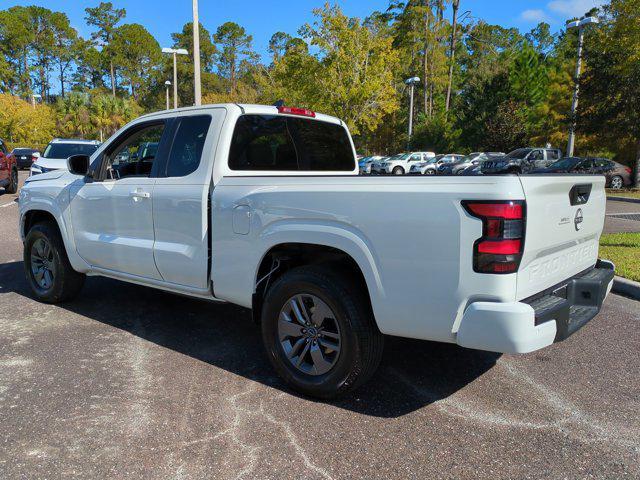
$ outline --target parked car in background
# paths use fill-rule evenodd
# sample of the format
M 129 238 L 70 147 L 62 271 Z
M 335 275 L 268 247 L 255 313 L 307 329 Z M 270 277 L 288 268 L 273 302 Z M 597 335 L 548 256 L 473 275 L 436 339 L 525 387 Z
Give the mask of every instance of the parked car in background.
M 562 157 L 562 153 L 559 149 L 545 148 L 520 148 L 509 153 L 502 158 L 489 162 L 484 162 L 482 166 L 482 172 L 486 174 L 517 173 L 526 173 L 535 169 L 544 168 L 550 165 Z
M 454 343 L 467 348 L 506 353 L 528 353 L 567 339 L 597 314 L 614 281 L 613 263 L 598 261 L 598 241 L 603 228 L 606 203 L 602 176 L 490 176 L 480 182 L 472 177 L 453 177 L 446 188 L 425 178 L 359 178 L 352 140 L 344 123 L 337 118 L 291 107 L 228 104 L 169 110 L 140 117 L 109 139 L 92 159 L 82 154 L 69 158 L 69 169 L 28 178 L 19 196 L 19 232 L 23 242 L 25 275 L 33 297 L 48 304 L 69 301 L 79 294 L 86 275 L 98 275 L 212 301 L 224 301 L 250 309 L 261 330 L 267 358 L 287 384 L 303 394 L 326 398 L 348 393 L 372 376 L 381 360 L 385 335 Z M 135 151 L 143 135 L 160 145 L 149 175 L 111 176 L 112 161 L 124 150 Z M 110 339 L 97 338 L 106 349 Z M 366 197 L 367 208 L 357 208 Z
M 0 139 L 0 187 L 4 187 L 6 193 L 16 193 L 18 188 L 18 168 L 16 162 L 15 157 L 9 153 L 8 149 L 4 141 Z
M 67 159 L 73 155 L 91 155 L 96 151 L 100 144 L 100 142 L 93 140 L 71 139 L 54 139 L 48 144 L 43 153 L 30 167 L 30 175 L 35 175 L 61 169 L 67 169 Z
M 358 164 L 359 166 L 359 174 L 371 174 L 372 165 L 374 162 L 378 162 L 383 160 L 388 157 L 376 156 L 368 156 L 370 157 L 365 157 L 359 160 Z
M 409 173 L 412 174 L 432 175 L 436 174 L 439 166 L 442 165 L 455 162 L 459 160 L 464 157 L 464 155 L 458 154 L 440 154 L 433 158 L 416 164 L 412 166 Z
M 500 152 L 474 152 L 454 162 L 442 165 L 438 169 L 437 173 L 441 175 L 462 174 L 464 170 L 471 166 L 476 165 L 486 160 L 504 156 L 504 153 Z
M 40 152 L 34 149 L 30 148 L 14 148 L 10 154 L 15 157 L 17 165 L 19 169 L 29 169 L 34 161 L 40 156 Z
M 532 173 L 567 173 L 590 174 L 600 174 L 606 176 L 606 186 L 610 188 L 618 189 L 633 185 L 632 172 L 631 168 L 604 158 L 595 158 L 565 157 L 545 168 L 533 170 Z
M 630 167 L 608 159 L 602 158 L 593 158 L 596 168 L 601 168 L 606 178 L 606 184 L 607 188 L 616 189 L 620 189 L 633 186 L 633 173 Z
M 416 164 L 435 157 L 436 156 L 434 152 L 413 152 L 409 153 L 399 154 L 389 158 L 384 161 L 374 164 L 372 168 L 372 173 L 401 175 L 409 172 L 411 167 Z

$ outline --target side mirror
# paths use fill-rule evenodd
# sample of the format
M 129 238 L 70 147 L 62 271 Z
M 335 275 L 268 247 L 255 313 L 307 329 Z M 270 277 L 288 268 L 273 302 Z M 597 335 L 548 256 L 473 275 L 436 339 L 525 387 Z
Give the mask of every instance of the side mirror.
M 84 176 L 88 173 L 90 164 L 90 158 L 88 155 L 78 154 L 79 155 L 74 155 L 68 158 L 67 163 L 68 169 L 72 174 Z

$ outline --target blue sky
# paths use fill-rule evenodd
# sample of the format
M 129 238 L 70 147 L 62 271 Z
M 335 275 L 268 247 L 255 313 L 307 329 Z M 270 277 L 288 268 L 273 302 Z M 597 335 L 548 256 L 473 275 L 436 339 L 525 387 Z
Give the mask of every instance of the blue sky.
M 254 38 L 254 48 L 265 56 L 270 36 L 277 31 L 283 31 L 294 34 L 301 25 L 313 19 L 312 10 L 323 5 L 324 0 L 200 0 L 200 22 L 212 32 L 221 24 L 227 21 L 234 21 L 244 26 Z M 540 21 L 548 21 L 556 31 L 561 28 L 567 18 L 581 15 L 593 6 L 603 4 L 604 0 L 461 0 L 461 12 L 469 10 L 472 16 L 507 27 L 513 26 L 527 32 Z M 162 46 L 170 46 L 170 34 L 181 29 L 182 25 L 191 19 L 191 0 L 111 0 L 118 7 L 124 7 L 127 11 L 127 22 L 143 24 L 158 40 Z M 15 5 L 35 4 L 67 13 L 73 26 L 84 36 L 88 37 L 91 31 L 84 23 L 84 7 L 97 5 L 100 0 L 33 0 L 29 1 L 9 0 L 0 0 L 0 10 Z M 331 2 L 339 4 L 348 15 L 363 17 L 375 9 L 384 10 L 388 5 L 388 0 L 339 0 Z

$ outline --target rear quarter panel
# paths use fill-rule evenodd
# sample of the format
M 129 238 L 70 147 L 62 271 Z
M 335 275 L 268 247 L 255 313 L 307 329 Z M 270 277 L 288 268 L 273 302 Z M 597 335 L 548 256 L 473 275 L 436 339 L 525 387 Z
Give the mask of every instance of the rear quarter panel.
M 254 292 L 258 267 L 265 254 L 275 245 L 296 242 L 330 246 L 344 251 L 358 263 L 365 277 L 378 326 L 384 334 L 442 341 L 452 341 L 463 311 L 471 301 L 514 301 L 516 292 L 516 275 L 481 275 L 472 271 L 472 249 L 474 241 L 482 235 L 481 221 L 466 214 L 460 201 L 482 199 L 523 200 L 522 189 L 517 177 L 341 177 L 224 177 L 214 188 L 212 206 L 212 275 L 215 297 L 248 307 Z

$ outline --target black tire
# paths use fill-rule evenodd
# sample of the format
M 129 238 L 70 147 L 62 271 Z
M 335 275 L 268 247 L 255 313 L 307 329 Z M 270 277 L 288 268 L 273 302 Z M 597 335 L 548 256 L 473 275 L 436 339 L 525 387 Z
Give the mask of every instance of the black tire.
M 13 194 L 17 193 L 18 187 L 18 172 L 16 168 L 12 169 L 10 174 L 9 183 L 5 188 L 6 193 Z
M 403 168 L 399 166 L 397 167 L 395 167 L 392 172 L 395 175 L 404 175 L 405 172 Z
M 427 169 L 424 174 L 427 175 L 435 175 L 435 171 L 432 169 Z
M 264 345 L 270 361 L 277 372 L 294 390 L 306 395 L 323 399 L 329 399 L 345 395 L 360 386 L 370 378 L 378 367 L 383 351 L 384 337 L 377 328 L 367 296 L 348 275 L 340 275 L 324 266 L 305 266 L 290 270 L 280 277 L 267 292 L 262 311 L 262 329 Z M 294 296 L 299 294 L 312 295 L 323 301 L 331 310 L 339 324 L 340 338 L 340 348 L 339 355 L 330 370 L 320 375 L 313 375 L 306 373 L 295 367 L 287 357 L 279 336 L 278 323 L 281 311 Z
M 47 303 L 57 303 L 69 301 L 76 297 L 84 284 L 85 275 L 77 272 L 73 269 L 68 259 L 61 235 L 56 224 L 50 221 L 35 224 L 28 232 L 24 243 L 24 262 L 25 274 L 32 291 L 38 300 Z M 34 243 L 42 238 L 50 247 L 52 252 L 51 259 L 52 271 L 54 271 L 52 285 L 48 288 L 44 288 L 39 285 L 32 268 L 32 248 Z

